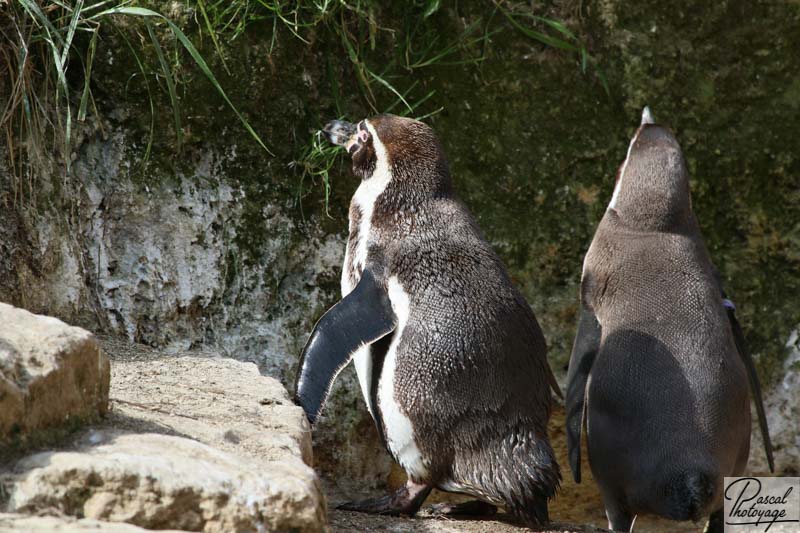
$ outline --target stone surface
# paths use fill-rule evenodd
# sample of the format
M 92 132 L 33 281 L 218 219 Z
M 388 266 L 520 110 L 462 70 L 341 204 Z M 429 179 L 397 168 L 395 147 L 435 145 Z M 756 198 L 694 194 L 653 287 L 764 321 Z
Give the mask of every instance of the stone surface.
M 171 354 L 103 337 L 100 341 L 111 360 L 111 410 L 102 423 L 78 435 L 58 451 L 49 451 L 20 459 L 5 478 L 9 511 L 68 515 L 117 522 L 126 522 L 149 528 L 169 528 L 207 532 L 248 531 L 323 530 L 327 525 L 326 506 L 319 479 L 309 464 L 313 461 L 309 428 L 302 410 L 290 401 L 287 391 L 277 380 L 259 375 L 256 365 L 226 358 L 212 352 L 182 352 Z
M 50 428 L 72 425 L 80 421 L 95 418 L 107 411 L 110 373 L 109 361 L 98 345 L 91 333 L 80 328 L 70 326 L 55 318 L 38 315 L 0 303 L 0 446 L 37 438 L 37 433 Z
M 174 182 L 143 187 L 133 181 L 117 179 L 125 166 L 124 154 L 128 141 L 125 132 L 118 132 L 103 143 L 87 145 L 86 158 L 77 162 L 75 171 L 85 185 L 87 220 L 84 232 L 90 270 L 106 330 L 134 341 L 175 351 L 184 350 L 200 343 L 210 344 L 227 355 L 255 360 L 272 376 L 288 380 L 294 370 L 286 356 L 302 349 L 302 342 L 289 333 L 298 328 L 305 329 L 328 302 L 328 295 L 318 285 L 336 275 L 344 254 L 339 235 L 327 235 L 319 228 L 302 228 L 277 205 L 269 204 L 259 206 L 258 229 L 270 238 L 256 244 L 239 224 L 247 205 L 244 189 L 225 181 L 224 166 L 232 161 L 230 153 L 211 151 L 192 164 L 188 176 L 181 176 Z M 242 240 L 257 248 L 258 262 L 251 261 L 241 244 Z M 38 234 L 46 234 L 50 228 L 40 228 Z
M 76 451 L 40 453 L 21 460 L 15 467 L 18 477 L 11 490 L 8 505 L 9 511 L 29 513 L 45 510 L 100 520 L 130 523 L 151 529 L 171 528 L 192 531 L 216 532 L 269 530 L 321 531 L 325 522 L 324 509 L 315 497 L 316 474 L 299 460 L 261 461 L 245 456 L 236 456 L 184 437 L 153 434 L 128 434 L 112 431 L 90 431 Z
M 186 436 L 222 450 L 270 461 L 285 461 L 300 460 L 312 465 L 311 432 L 303 411 L 291 401 L 286 390 L 276 379 L 260 375 L 255 364 L 237 361 L 211 352 L 180 352 L 171 356 L 145 347 L 104 338 L 102 343 L 112 358 L 111 400 L 113 407 L 112 421 L 116 427 L 128 427 L 133 430 L 150 430 L 155 426 L 176 435 Z
M 69 517 L 33 516 L 10 513 L 0 513 L 0 533 L 142 533 L 148 530 L 133 525 L 122 523 L 105 522 L 92 519 L 77 519 Z M 161 533 L 172 533 L 178 530 L 161 530 Z

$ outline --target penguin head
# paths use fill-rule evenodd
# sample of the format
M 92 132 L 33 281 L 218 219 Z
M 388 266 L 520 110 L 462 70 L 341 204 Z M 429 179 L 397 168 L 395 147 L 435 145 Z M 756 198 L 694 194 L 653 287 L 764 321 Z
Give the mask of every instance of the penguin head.
M 451 185 L 448 165 L 441 145 L 432 129 L 424 123 L 413 119 L 386 114 L 362 120 L 356 124 L 338 120 L 330 121 L 322 130 L 331 143 L 345 147 L 352 159 L 354 173 L 364 181 L 376 178 L 389 180 L 393 188 L 402 190 L 414 197 L 449 194 Z
M 641 124 L 630 142 L 626 158 L 617 172 L 615 188 L 608 209 L 615 211 L 620 218 L 640 228 L 665 229 L 679 225 L 691 215 L 691 203 L 688 172 L 680 146 L 674 135 L 670 130 L 655 123 L 649 108 L 645 107 L 642 114 Z

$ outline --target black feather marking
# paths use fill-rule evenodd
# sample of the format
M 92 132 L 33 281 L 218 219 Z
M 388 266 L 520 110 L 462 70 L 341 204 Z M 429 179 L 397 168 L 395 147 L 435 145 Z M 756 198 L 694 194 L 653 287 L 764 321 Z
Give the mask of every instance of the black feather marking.
M 360 347 L 375 342 L 393 331 L 397 323 L 386 289 L 378 284 L 370 269 L 364 270 L 360 281 L 353 291 L 323 315 L 316 325 L 303 351 L 295 389 L 295 402 L 303 408 L 309 420 L 313 424 L 321 411 L 335 379 Z
M 593 363 L 599 349 L 601 336 L 601 327 L 593 311 L 584 306 L 582 310 L 568 371 L 566 406 L 566 427 L 570 465 L 576 484 L 581 482 L 581 435 L 584 422 L 584 413 L 586 394 L 586 386 Z
M 760 383 L 754 363 L 744 343 L 744 336 L 733 308 L 726 307 L 728 317 L 734 337 L 737 350 L 743 362 L 746 369 L 750 385 L 751 392 L 756 409 L 765 450 L 770 472 L 774 473 L 774 462 L 772 445 L 763 403 Z

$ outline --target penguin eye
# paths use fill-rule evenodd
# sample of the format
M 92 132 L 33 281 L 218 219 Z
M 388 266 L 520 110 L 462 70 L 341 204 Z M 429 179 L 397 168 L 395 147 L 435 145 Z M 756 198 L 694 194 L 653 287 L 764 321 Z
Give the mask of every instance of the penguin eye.
M 368 141 L 369 139 L 369 129 L 368 131 L 366 127 L 364 127 L 364 121 L 360 121 L 362 122 L 358 125 L 358 139 L 362 144 Z

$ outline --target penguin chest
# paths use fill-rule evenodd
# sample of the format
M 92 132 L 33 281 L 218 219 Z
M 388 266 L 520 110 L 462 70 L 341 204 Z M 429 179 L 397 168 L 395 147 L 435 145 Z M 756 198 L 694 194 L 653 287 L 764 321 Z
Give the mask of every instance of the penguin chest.
M 383 192 L 391 179 L 391 175 L 386 171 L 377 172 L 377 169 L 372 178 L 362 181 L 351 201 L 349 216 L 349 236 L 346 248 L 341 280 L 342 296 L 346 296 L 356 286 L 367 263 L 369 244 L 373 236 L 372 219 L 376 201 Z
M 410 312 L 409 297 L 395 276 L 388 279 L 388 291 L 393 309 L 398 319 L 398 325 L 385 356 L 378 386 L 377 401 L 383 425 L 385 440 L 393 456 L 413 479 L 420 480 L 428 478 L 428 461 L 423 456 L 417 444 L 417 438 L 412 421 L 405 412 L 402 399 L 395 394 L 395 384 L 398 350 Z
M 360 247 L 359 243 L 362 237 L 361 224 L 362 212 L 354 197 L 350 211 L 349 239 L 346 245 L 345 254 L 341 277 L 341 289 L 342 297 L 347 296 L 355 287 L 359 281 L 365 257 L 359 257 Z M 352 358 L 362 393 L 370 415 L 375 419 L 375 411 L 371 401 L 373 367 L 372 363 L 370 345 L 365 345 L 358 349 Z M 367 226 L 366 231 L 370 231 Z
M 355 288 L 359 281 L 363 270 L 367 262 L 368 246 L 372 230 L 372 218 L 375 202 L 385 188 L 391 178 L 387 172 L 376 172 L 373 177 L 361 183 L 351 201 L 349 217 L 349 235 L 346 247 L 341 279 L 341 287 L 342 297 L 346 296 Z M 373 362 L 370 346 L 362 346 L 355 354 L 353 359 L 361 390 L 370 414 L 375 418 L 375 407 L 372 403 L 371 397 L 373 374 Z

